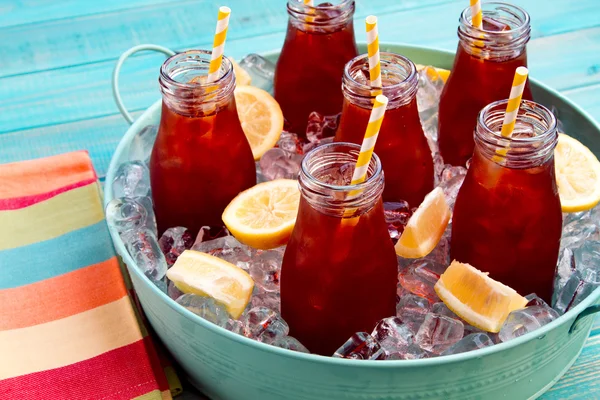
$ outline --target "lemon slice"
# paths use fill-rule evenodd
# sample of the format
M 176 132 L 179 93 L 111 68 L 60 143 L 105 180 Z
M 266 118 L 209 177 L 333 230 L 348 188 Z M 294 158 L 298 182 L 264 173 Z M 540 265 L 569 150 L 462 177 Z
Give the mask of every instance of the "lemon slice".
M 419 64 L 416 64 L 417 71 L 422 71 L 420 70 L 426 69 L 426 71 L 429 77 L 434 81 L 437 77 L 438 74 L 444 83 L 446 82 L 450 74 L 450 70 L 435 67 L 431 66 L 427 66 Z
M 239 118 L 244 132 L 252 149 L 253 155 L 255 160 L 259 160 L 265 152 L 275 146 L 280 136 L 283 129 L 284 119 L 280 106 L 272 96 L 267 92 L 261 89 L 251 86 L 237 86 L 234 92 L 237 108 Z
M 565 134 L 559 134 L 558 144 L 555 150 L 556 179 L 563 212 L 577 212 L 587 210 L 593 208 L 600 200 L 600 163 L 594 154 L 585 146 L 575 139 Z
M 241 242 L 258 249 L 267 249 L 276 248 L 288 242 L 297 217 L 300 195 L 297 180 L 280 179 L 259 184 L 239 194 L 226 208 L 222 216 L 222 220 L 231 233 Z
M 194 294 L 209 297 L 224 305 L 231 316 L 235 319 L 239 318 L 250 300 L 254 286 L 254 281 L 248 273 L 234 265 L 223 260 L 205 253 L 186 249 L 178 258 L 175 263 L 167 272 L 167 276 L 181 292 Z
M 406 258 L 418 258 L 423 257 L 430 253 L 438 243 L 442 236 L 448 224 L 451 214 L 449 207 L 442 189 L 436 188 L 426 196 L 421 204 L 409 220 L 402 234 L 395 247 L 397 255 Z
M 237 63 L 232 57 L 228 57 L 228 58 L 232 64 L 233 69 L 236 80 L 236 85 L 250 85 L 251 83 L 251 78 L 250 74 Z
M 491 278 L 487 274 L 480 271 L 468 264 L 453 261 L 434 286 L 434 290 L 440 298 L 453 312 L 473 326 L 486 331 L 495 333 L 499 331 L 510 312 L 525 307 L 528 301 L 525 297 L 520 296 L 515 290 Z

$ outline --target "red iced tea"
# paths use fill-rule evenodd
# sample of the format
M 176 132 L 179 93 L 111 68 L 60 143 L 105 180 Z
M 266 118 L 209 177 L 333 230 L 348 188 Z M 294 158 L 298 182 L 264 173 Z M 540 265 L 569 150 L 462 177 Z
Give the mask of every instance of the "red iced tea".
M 369 170 L 369 177 L 365 183 L 355 186 L 334 186 L 340 184 L 347 185 L 350 181 L 360 146 L 347 143 L 332 143 L 318 148 L 309 153 L 304 160 L 299 180 L 302 194 L 297 221 L 284 256 L 281 277 L 281 315 L 290 325 L 290 335 L 296 337 L 312 352 L 329 356 L 354 333 L 361 331 L 371 332 L 375 325 L 380 319 L 394 315 L 397 280 L 397 260 L 384 218 L 381 196 L 383 188 L 383 177 L 379 160 L 374 155 Z M 351 197 L 350 188 L 361 188 L 360 196 Z
M 386 113 L 379 134 L 375 149 L 381 161 L 385 176 L 385 188 L 383 194 L 383 201 L 394 202 L 405 200 L 413 207 L 418 207 L 425 195 L 433 189 L 434 181 L 434 171 L 431 151 L 424 135 L 418 113 L 416 98 L 418 78 L 415 66 L 410 60 L 397 54 L 380 52 L 383 87 L 382 92 L 389 100 Z M 344 69 L 343 86 L 344 102 L 340 124 L 334 140 L 361 144 L 368 123 L 375 95 L 368 82 L 369 71 L 367 55 L 361 55 L 349 62 Z
M 456 58 L 449 78 L 442 92 L 439 109 L 439 129 L 438 133 L 440 150 L 445 162 L 454 165 L 464 165 L 474 151 L 473 132 L 479 111 L 489 103 L 506 98 L 511 89 L 512 82 L 516 67 L 527 66 L 526 44 L 530 37 L 529 15 L 519 7 L 504 3 L 482 3 L 483 15 L 482 29 L 472 28 L 470 20 L 470 8 L 465 9 L 461 15 L 458 31 L 459 41 Z M 523 94 L 523 99 L 532 99 L 528 81 Z
M 475 133 L 475 150 L 467 175 L 456 200 L 452 224 L 451 255 L 456 260 L 469 263 L 480 270 L 489 272 L 491 277 L 515 289 L 522 295 L 535 293 L 549 303 L 551 299 L 554 275 L 558 256 L 562 225 L 561 205 L 556 186 L 553 151 L 557 141 L 556 120 L 548 109 L 534 102 L 523 101 L 520 109 L 514 134 L 511 139 L 501 138 L 499 134 L 507 101 L 494 102 L 482 110 Z M 497 152 L 508 148 L 507 156 L 499 156 Z
M 324 4 L 314 7 L 304 5 L 302 0 L 288 0 L 289 23 L 286 38 L 276 67 L 274 81 L 274 95 L 281 107 L 288 124 L 288 130 L 304 136 L 309 115 L 313 110 L 325 115 L 334 115 L 341 111 L 343 98 L 341 88 L 341 84 L 344 65 L 358 54 L 355 39 L 352 19 L 355 7 L 355 0 L 342 0 L 336 5 Z
M 159 81 L 163 95 L 162 114 L 157 138 L 154 145 L 150 162 L 151 185 L 159 234 L 170 227 L 186 226 L 194 236 L 203 225 L 216 226 L 222 225 L 221 214 L 230 201 L 240 192 L 254 185 L 256 181 L 254 162 L 251 150 L 240 124 L 233 94 L 235 80 L 230 61 L 223 57 L 220 78 L 212 84 L 200 83 L 207 72 L 210 59 L 210 52 L 196 50 L 174 55 L 163 64 Z

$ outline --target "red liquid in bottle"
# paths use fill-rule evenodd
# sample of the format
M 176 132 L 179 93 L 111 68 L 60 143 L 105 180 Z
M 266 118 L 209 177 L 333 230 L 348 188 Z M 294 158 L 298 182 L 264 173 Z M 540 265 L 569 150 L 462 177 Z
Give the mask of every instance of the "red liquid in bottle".
M 302 342 L 311 352 L 330 356 L 353 334 L 360 331 L 370 332 L 379 320 L 395 314 L 395 302 L 397 279 L 397 259 L 386 227 L 380 195 L 373 195 L 373 190 L 377 191 L 372 182 L 368 202 L 359 208 L 369 210 L 361 215 L 355 226 L 343 218 L 344 209 L 329 204 L 329 212 L 322 209 L 324 203 L 315 204 L 315 200 L 306 199 L 304 191 L 300 204 L 298 218 L 284 256 L 281 278 L 281 315 L 290 325 L 290 334 Z M 347 147 L 347 144 L 330 144 L 315 150 L 313 154 L 321 160 L 322 154 L 314 154 L 329 146 Z M 349 192 L 338 191 L 333 197 L 344 196 Z M 339 215 L 329 215 L 332 210 Z M 374 185 L 383 185 L 382 180 Z M 305 187 L 301 176 L 301 187 Z
M 310 7 L 301 5 L 297 0 L 289 0 L 288 11 L 290 15 L 286 38 L 276 67 L 274 81 L 274 97 L 278 102 L 288 123 L 288 130 L 304 136 L 306 129 L 308 117 L 311 112 L 316 111 L 323 115 L 333 115 L 340 112 L 343 100 L 341 84 L 344 65 L 358 54 L 354 34 L 352 18 L 354 11 L 354 0 L 343 0 L 338 6 L 320 6 L 314 9 L 313 20 L 319 22 L 318 26 L 307 21 L 307 15 L 297 12 L 298 7 L 306 14 Z
M 550 151 L 547 157 L 526 160 L 523 155 L 519 163 L 511 152 L 504 161 L 505 165 L 500 165 L 491 158 L 492 153 L 478 142 L 466 177 L 457 197 L 453 215 L 451 249 L 452 258 L 462 262 L 466 262 L 483 271 L 489 272 L 491 277 L 513 288 L 522 295 L 535 293 L 549 303 L 552 295 L 554 275 L 558 256 L 562 226 L 562 213 L 555 181 L 554 159 L 551 152 L 556 142 L 555 125 L 552 134 L 543 134 L 550 137 L 546 143 L 541 138 L 535 145 L 539 147 L 539 151 Z M 505 101 L 498 110 L 501 114 L 506 106 Z
M 159 234 L 170 227 L 186 226 L 194 236 L 202 226 L 222 226 L 221 214 L 230 201 L 240 192 L 256 184 L 255 166 L 251 150 L 240 124 L 233 95 L 234 80 L 232 72 L 227 72 L 220 80 L 230 80 L 220 84 L 228 87 L 220 87 L 213 94 L 224 97 L 219 105 L 212 110 L 201 107 L 202 99 L 190 107 L 186 100 L 166 95 L 163 100 L 162 113 L 158 134 L 152 153 L 150 162 L 151 184 Z M 179 54 L 166 61 L 164 65 L 171 65 L 172 59 L 188 57 L 187 53 L 206 55 L 198 50 Z M 161 87 L 171 83 L 161 76 Z M 231 71 L 231 64 L 224 58 L 224 65 Z M 186 115 L 177 113 L 185 109 Z
M 459 43 L 455 60 L 451 73 L 441 95 L 439 110 L 439 128 L 438 132 L 440 152 L 446 163 L 463 166 L 472 155 L 474 146 L 473 136 L 477 115 L 482 108 L 493 101 L 508 98 L 516 68 L 527 65 L 527 58 L 525 46 L 529 38 L 529 18 L 525 12 L 517 7 L 506 4 L 502 5 L 519 10 L 524 14 L 522 21 L 514 22 L 522 24 L 517 28 L 513 27 L 512 34 L 506 32 L 507 25 L 484 16 L 483 31 L 472 28 L 469 21 L 462 20 L 459 29 Z M 484 47 L 473 50 L 474 42 L 471 36 L 481 35 L 482 39 L 478 44 Z M 532 99 L 531 91 L 527 80 L 522 99 Z M 462 33 L 469 32 L 469 36 Z

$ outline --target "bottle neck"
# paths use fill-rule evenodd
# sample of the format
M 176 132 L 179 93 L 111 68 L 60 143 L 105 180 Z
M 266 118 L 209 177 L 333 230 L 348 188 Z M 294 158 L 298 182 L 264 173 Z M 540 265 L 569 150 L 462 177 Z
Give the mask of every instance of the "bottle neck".
M 542 165 L 551 160 L 558 140 L 557 124 L 554 115 L 545 107 L 532 101 L 523 100 L 519 109 L 513 134 L 510 138 L 503 137 L 500 133 L 508 100 L 500 100 L 492 103 L 485 107 L 479 114 L 474 136 L 476 148 L 482 156 L 507 168 L 522 169 L 530 168 Z
M 364 214 L 372 209 L 380 198 L 384 187 L 384 177 L 380 161 L 377 155 L 373 154 L 369 166 L 365 182 L 355 185 L 342 185 L 336 184 L 343 180 L 339 176 L 345 176 L 344 182 L 349 183 L 360 151 L 360 146 L 352 143 L 339 142 L 320 146 L 308 153 L 303 160 L 299 180 L 300 188 L 303 199 L 313 208 L 326 215 L 334 217 L 345 218 L 355 217 Z
M 371 108 L 377 93 L 376 89 L 381 90 L 389 100 L 388 109 L 398 108 L 409 103 L 415 98 L 418 87 L 418 75 L 414 63 L 405 57 L 394 53 L 380 52 L 381 66 L 382 88 L 370 86 L 368 58 L 367 54 L 359 55 L 347 63 L 344 69 L 342 86 L 344 97 L 353 104 L 365 108 Z
M 460 44 L 468 53 L 478 58 L 499 61 L 516 58 L 524 52 L 526 45 L 530 39 L 531 30 L 530 23 L 530 18 L 527 12 L 521 8 L 511 4 L 499 2 L 482 2 L 483 23 L 481 28 L 474 28 L 471 22 L 472 18 L 470 6 L 461 13 L 459 21 L 458 35 Z
M 341 0 L 336 4 L 326 3 L 330 5 L 311 6 L 304 4 L 303 0 L 288 0 L 287 8 L 289 16 L 289 21 L 291 25 L 300 30 L 310 33 L 331 33 L 339 30 L 352 23 L 355 9 L 355 0 Z
M 227 106 L 233 97 L 233 92 L 235 88 L 235 78 L 231 62 L 224 56 L 222 61 L 218 79 L 208 84 L 207 79 L 211 57 L 211 52 L 206 50 L 190 50 L 175 55 L 166 60 L 160 70 L 159 82 L 164 104 L 172 110 L 179 114 L 192 117 L 204 116 L 214 114 L 222 108 Z

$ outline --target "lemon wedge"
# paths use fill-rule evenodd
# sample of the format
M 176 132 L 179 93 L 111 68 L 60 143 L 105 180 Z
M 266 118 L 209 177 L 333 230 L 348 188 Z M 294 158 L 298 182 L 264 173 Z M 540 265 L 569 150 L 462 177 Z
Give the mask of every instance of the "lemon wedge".
M 444 83 L 446 82 L 450 74 L 450 70 L 435 67 L 431 66 L 427 66 L 419 64 L 416 64 L 417 71 L 420 71 L 425 69 L 429 77 L 433 80 L 437 79 L 437 75 L 441 78 Z
M 232 57 L 228 57 L 228 58 L 232 64 L 233 69 L 236 80 L 236 85 L 250 85 L 251 83 L 251 77 L 249 73 L 235 61 Z

